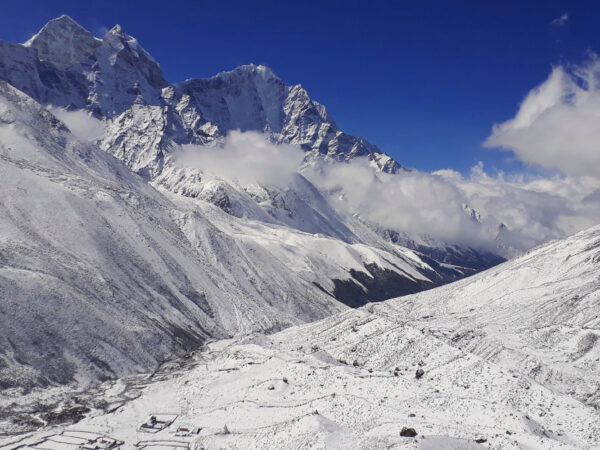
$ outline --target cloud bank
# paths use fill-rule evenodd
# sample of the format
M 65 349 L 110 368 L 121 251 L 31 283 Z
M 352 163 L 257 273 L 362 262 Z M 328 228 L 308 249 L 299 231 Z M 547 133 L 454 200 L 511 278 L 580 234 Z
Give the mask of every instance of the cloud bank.
M 416 171 L 399 173 L 395 175 L 377 172 L 366 158 L 358 158 L 348 163 L 322 163 L 302 169 L 301 173 L 319 189 L 335 209 L 346 215 L 358 215 L 363 219 L 381 227 L 436 241 L 497 250 L 499 245 L 504 246 L 504 256 L 510 256 L 552 239 L 563 237 L 600 222 L 600 181 L 592 177 L 556 176 L 548 178 L 486 173 L 482 164 L 475 166 L 467 176 L 448 169 L 429 173 Z M 285 189 L 290 187 L 306 154 L 296 146 L 272 144 L 262 133 L 237 131 L 229 134 L 222 144 L 214 147 L 187 146 L 176 162 L 178 166 L 195 168 L 242 185 L 257 184 Z M 481 216 L 478 222 L 465 210 L 464 205 L 471 207 Z M 500 232 L 500 224 L 505 225 L 511 232 Z
M 473 168 L 468 177 L 449 169 L 428 173 L 416 171 L 394 175 L 374 172 L 366 161 L 358 160 L 346 165 L 331 165 L 317 174 L 308 176 L 321 190 L 331 193 L 330 197 L 338 209 L 361 216 L 384 227 L 447 242 L 497 250 L 499 245 L 504 247 L 504 256 L 510 256 L 552 239 L 564 237 L 600 222 L 600 183 L 597 179 L 554 176 L 550 178 L 527 178 L 523 176 L 507 176 L 502 173 L 493 176 L 485 172 L 481 163 Z M 462 206 L 467 205 L 480 215 L 480 222 L 475 221 Z M 501 223 L 509 229 L 500 232 Z
M 555 67 L 547 80 L 533 90 L 526 96 L 514 118 L 493 127 L 493 132 L 484 145 L 488 147 L 498 147 L 513 151 L 516 156 L 524 162 L 547 169 L 556 170 L 570 176 L 588 176 L 600 179 L 600 62 L 595 55 L 587 64 L 569 69 L 562 67 Z

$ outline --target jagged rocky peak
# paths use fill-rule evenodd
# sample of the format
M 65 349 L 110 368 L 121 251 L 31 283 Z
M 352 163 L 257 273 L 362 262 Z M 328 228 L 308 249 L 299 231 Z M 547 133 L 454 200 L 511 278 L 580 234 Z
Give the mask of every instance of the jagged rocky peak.
M 115 57 L 109 58 L 110 62 L 114 67 L 123 69 L 125 71 L 137 70 L 143 75 L 151 88 L 157 89 L 161 89 L 165 87 L 169 84 L 163 75 L 158 62 L 153 58 L 151 54 L 144 49 L 135 38 L 127 34 L 120 25 L 116 24 L 112 29 L 107 32 L 102 41 L 104 47 L 106 47 L 110 54 L 114 54 Z
M 272 70 L 268 67 L 266 65 L 250 63 L 239 66 L 234 69 L 230 71 L 224 71 L 217 74 L 216 77 L 227 79 L 233 77 L 238 76 L 241 74 L 245 74 L 249 76 L 262 78 L 263 80 L 273 79 L 280 83 L 283 83 L 278 76 L 274 74 Z
M 139 106 L 148 108 L 148 115 L 154 115 L 154 108 L 164 108 L 164 135 L 177 144 L 205 144 L 221 138 L 233 130 L 254 130 L 267 133 L 273 141 L 300 145 L 307 153 L 306 162 L 320 160 L 347 161 L 365 155 L 379 170 L 390 172 L 401 170 L 400 165 L 364 139 L 343 133 L 323 105 L 311 99 L 307 91 L 299 84 L 287 85 L 265 65 L 247 64 L 206 79 L 189 79 L 179 84 L 168 84 L 158 63 L 140 44 L 119 25 L 114 26 L 100 40 L 68 16 L 64 15 L 50 21 L 24 45 L 0 43 L 0 77 L 43 104 L 85 110 L 99 118 L 111 120 Z M 144 148 L 156 146 L 156 139 L 135 139 L 113 153 L 123 155 L 124 161 L 137 161 L 134 171 L 162 165 L 161 160 L 149 160 L 139 155 L 159 155 L 171 144 L 161 139 L 162 148 Z M 123 136 L 129 134 L 130 121 L 118 120 L 123 126 L 109 128 L 114 135 L 108 137 L 111 142 L 123 141 Z M 136 111 L 135 115 L 144 115 L 144 111 Z
M 97 38 L 67 15 L 63 15 L 50 21 L 35 35 L 26 42 L 24 46 L 33 48 L 37 50 L 39 59 L 43 61 L 48 61 L 54 64 L 58 69 L 65 69 L 74 65 L 84 63 L 92 58 L 96 49 L 101 45 L 101 40 Z

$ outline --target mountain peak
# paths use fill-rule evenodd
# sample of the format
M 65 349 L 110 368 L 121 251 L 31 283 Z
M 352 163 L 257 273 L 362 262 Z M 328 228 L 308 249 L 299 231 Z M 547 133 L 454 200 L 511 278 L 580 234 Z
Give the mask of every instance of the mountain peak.
M 99 39 L 95 38 L 92 34 L 67 15 L 62 15 L 57 18 L 51 20 L 36 34 L 27 41 L 24 46 L 33 48 L 37 50 L 40 60 L 49 61 L 59 68 L 63 69 L 85 61 L 94 51 L 100 44 Z
M 224 71 L 217 74 L 216 77 L 223 78 L 229 78 L 233 76 L 239 76 L 243 74 L 248 74 L 254 77 L 259 77 L 266 80 L 269 79 L 273 79 L 281 81 L 279 77 L 268 67 L 264 65 L 258 64 L 251 63 L 247 64 L 241 65 L 229 71 Z
M 108 32 L 107 34 L 117 35 L 118 36 L 123 37 L 127 36 L 122 27 L 120 24 L 117 24 L 111 28 Z
M 80 28 L 86 30 L 67 14 L 63 14 L 56 18 L 50 20 L 42 29 L 47 28 L 59 27 L 66 28 L 64 27 L 71 28 Z
M 77 33 L 77 37 L 80 37 L 80 33 L 86 34 L 91 36 L 91 33 L 84 28 L 68 15 L 64 14 L 47 22 L 38 33 L 31 37 L 31 38 L 23 44 L 30 47 L 37 42 L 50 38 L 73 36 Z
M 149 52 L 144 49 L 135 38 L 125 32 L 120 24 L 115 24 L 106 34 L 102 40 L 107 43 L 112 47 L 119 50 L 125 47 L 125 46 L 132 52 L 136 59 L 143 57 L 158 68 L 160 65 L 152 56 Z M 163 79 L 162 85 L 166 83 Z

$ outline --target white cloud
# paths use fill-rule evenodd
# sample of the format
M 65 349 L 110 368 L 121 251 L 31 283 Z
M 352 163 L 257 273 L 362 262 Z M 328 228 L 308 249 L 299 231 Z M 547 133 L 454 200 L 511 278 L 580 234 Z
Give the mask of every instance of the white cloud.
M 512 232 L 503 235 L 503 243 L 518 251 L 523 251 L 549 240 L 564 237 L 600 222 L 600 180 L 590 177 L 555 176 L 548 178 L 503 174 L 491 175 L 485 172 L 482 164 L 475 166 L 468 177 L 449 169 L 428 173 L 416 171 L 399 173 L 395 175 L 377 172 L 366 158 L 358 158 L 347 164 L 323 162 L 303 169 L 301 173 L 322 192 L 336 210 L 349 215 L 358 214 L 364 219 L 383 227 L 417 236 L 423 236 L 442 242 L 461 244 L 497 250 L 499 225 L 504 223 Z M 221 145 L 212 147 L 187 146 L 175 162 L 178 167 L 193 167 L 243 185 L 257 184 L 287 188 L 296 175 L 306 154 L 296 146 L 271 144 L 262 133 L 236 131 L 229 134 Z M 464 203 L 473 208 L 481 215 L 483 223 L 476 223 L 463 209 Z M 530 120 L 537 112 L 530 112 L 529 117 L 521 116 L 519 120 Z M 515 254 L 508 250 L 506 256 Z
M 187 145 L 183 147 L 184 151 L 176 160 L 176 166 L 197 168 L 209 173 L 221 176 L 245 185 L 255 183 L 283 188 L 288 186 L 292 177 L 297 171 L 305 155 L 303 151 L 296 146 L 284 144 L 278 145 L 270 143 L 262 133 L 251 131 L 246 132 L 232 131 L 227 136 L 223 142 L 216 146 L 205 146 Z
M 303 173 L 323 192 L 331 193 L 330 198 L 338 210 L 343 210 L 349 214 L 358 214 L 366 220 L 378 224 L 383 227 L 416 235 L 425 235 L 442 240 L 469 242 L 475 245 L 483 243 L 484 238 L 481 234 L 481 227 L 477 226 L 463 210 L 464 196 L 455 184 L 438 175 L 414 171 L 395 175 L 375 172 L 366 159 L 360 158 L 348 164 L 331 163 L 323 165 L 316 170 L 307 170 Z
M 468 177 L 449 169 L 426 173 L 416 171 L 394 175 L 374 173 L 365 161 L 357 160 L 348 165 L 334 164 L 308 176 L 321 190 L 332 193 L 331 198 L 336 206 L 385 227 L 418 235 L 425 235 L 443 241 L 493 249 L 497 247 L 498 226 L 503 222 L 512 232 L 503 236 L 503 243 L 520 252 L 549 240 L 566 236 L 600 222 L 599 196 L 600 182 L 592 178 L 555 177 L 527 179 L 523 176 L 508 177 L 502 173 L 492 177 L 484 171 L 482 164 L 475 166 Z M 483 224 L 477 224 L 463 211 L 462 204 L 468 204 L 482 216 Z
M 83 110 L 69 111 L 63 108 L 55 107 L 49 107 L 50 112 L 65 124 L 70 130 L 74 136 L 83 141 L 94 141 L 103 137 L 105 130 L 105 124 L 100 120 L 93 117 Z
M 567 21 L 569 17 L 567 13 L 565 13 L 551 21 L 551 25 L 555 27 L 559 27 L 565 24 Z
M 463 177 L 455 172 L 450 181 L 464 194 L 465 202 L 482 214 L 485 218 L 494 218 L 508 226 L 512 231 L 509 244 L 518 250 L 524 250 L 552 239 L 565 237 L 600 222 L 600 210 L 597 203 L 590 202 L 588 197 L 600 188 L 600 180 L 588 177 L 569 177 L 562 176 L 529 178 L 522 175 L 509 177 L 501 173 L 494 177 L 485 173 L 481 164 L 473 168 L 469 177 Z
M 571 176 L 588 176 L 600 178 L 600 63 L 595 55 L 587 64 L 569 70 L 563 67 L 555 67 L 547 80 L 533 90 L 526 96 L 514 118 L 493 127 L 493 132 L 484 145 L 488 147 L 500 147 L 513 151 L 518 158 L 526 163 L 558 171 Z

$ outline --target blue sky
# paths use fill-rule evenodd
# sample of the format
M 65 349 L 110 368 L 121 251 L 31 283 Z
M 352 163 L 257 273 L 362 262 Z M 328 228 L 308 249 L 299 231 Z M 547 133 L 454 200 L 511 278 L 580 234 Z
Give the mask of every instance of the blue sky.
M 325 104 L 342 129 L 366 138 L 393 156 L 403 165 L 424 170 L 452 168 L 465 173 L 480 160 L 490 170 L 522 171 L 524 166 L 510 159 L 510 154 L 482 148 L 482 143 L 490 133 L 492 124 L 512 118 L 526 93 L 547 78 L 553 65 L 578 63 L 591 51 L 600 51 L 600 4 L 592 2 L 486 1 L 459 2 L 435 1 L 319 1 L 152 1 L 20 1 L 3 2 L 0 20 L 0 39 L 15 42 L 25 41 L 50 19 L 65 12 L 98 36 L 118 22 L 160 62 L 166 77 L 173 83 L 191 77 L 206 77 L 248 62 L 266 64 L 288 84 L 301 83 L 315 100 Z M 561 25 L 551 23 L 564 14 L 569 16 Z

